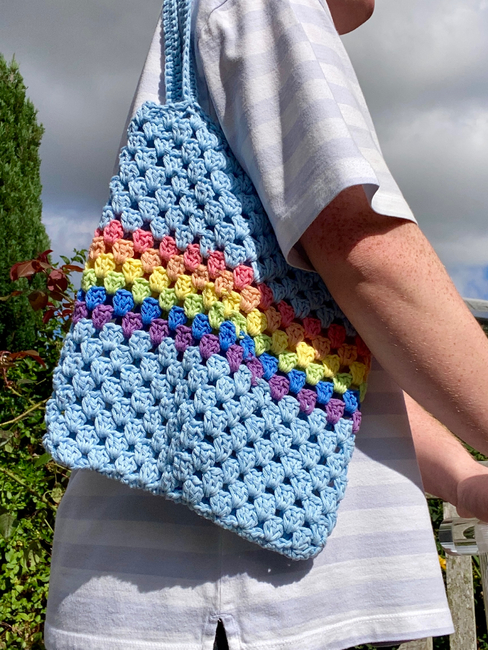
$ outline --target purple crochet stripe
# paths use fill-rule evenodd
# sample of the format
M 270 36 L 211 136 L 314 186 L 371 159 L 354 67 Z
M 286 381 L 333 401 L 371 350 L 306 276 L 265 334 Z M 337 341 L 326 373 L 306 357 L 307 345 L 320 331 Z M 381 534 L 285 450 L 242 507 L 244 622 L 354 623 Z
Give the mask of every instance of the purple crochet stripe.
M 113 308 L 109 305 L 104 305 L 100 304 L 94 309 L 92 313 L 92 321 L 94 326 L 97 330 L 101 330 L 105 325 L 113 319 Z
M 244 353 L 242 347 L 234 343 L 229 349 L 226 354 L 229 364 L 231 372 L 234 373 L 238 371 L 240 366 L 243 361 L 243 355 Z
M 154 347 L 158 347 L 162 342 L 165 338 L 169 336 L 169 330 L 168 321 L 161 319 L 156 319 L 152 321 L 149 331 L 151 341 Z
M 264 374 L 263 366 L 257 357 L 251 356 L 245 361 L 243 360 L 244 352 L 240 345 L 232 344 L 225 354 L 232 373 L 236 373 L 243 362 L 251 372 L 251 385 L 256 386 Z M 202 358 L 206 360 L 213 355 L 223 353 L 220 342 L 219 337 L 213 334 L 204 334 L 200 341 L 199 347 Z M 159 346 L 164 339 L 170 335 L 168 321 L 158 318 L 152 321 L 149 328 L 150 339 L 154 347 Z M 273 399 L 279 401 L 289 394 L 290 384 L 286 376 L 276 374 L 269 379 L 270 392 Z M 300 408 L 306 415 L 310 415 L 317 406 L 317 392 L 308 388 L 302 388 L 296 395 Z M 180 325 L 176 327 L 175 346 L 178 352 L 182 353 L 189 347 L 195 345 L 191 327 Z M 94 309 L 91 316 L 94 327 L 100 330 L 113 319 L 113 308 L 109 305 L 100 304 Z M 139 313 L 129 312 L 122 318 L 122 328 L 125 338 L 129 339 L 135 331 L 144 329 L 142 318 Z M 321 405 L 326 411 L 328 423 L 334 425 L 344 416 L 345 405 L 342 400 L 331 398 L 327 404 Z M 76 301 L 73 319 L 73 323 L 77 323 L 82 319 L 88 317 L 88 310 L 84 302 Z M 353 434 L 359 430 L 361 419 L 361 414 L 359 410 L 352 413 Z

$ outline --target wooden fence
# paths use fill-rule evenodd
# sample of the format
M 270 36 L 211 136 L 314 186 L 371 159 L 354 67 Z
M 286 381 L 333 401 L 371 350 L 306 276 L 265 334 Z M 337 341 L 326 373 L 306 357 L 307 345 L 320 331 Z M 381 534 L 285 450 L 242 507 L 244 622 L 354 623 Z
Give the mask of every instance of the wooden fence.
M 473 577 L 471 556 L 452 556 L 446 554 L 446 572 L 447 596 L 455 630 L 454 634 L 450 636 L 450 650 L 478 650 L 475 615 Z M 433 638 L 428 638 L 402 644 L 398 650 L 433 650 Z M 449 519 L 458 516 L 456 508 L 448 503 L 444 503 L 444 519 Z

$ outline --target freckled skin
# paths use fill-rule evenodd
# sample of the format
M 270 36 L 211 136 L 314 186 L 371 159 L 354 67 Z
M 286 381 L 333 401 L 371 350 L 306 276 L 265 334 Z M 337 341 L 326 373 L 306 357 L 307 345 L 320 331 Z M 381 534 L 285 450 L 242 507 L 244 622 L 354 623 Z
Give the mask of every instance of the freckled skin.
M 300 244 L 338 302 L 382 366 L 411 397 L 456 435 L 488 456 L 488 340 L 460 297 L 441 262 L 418 226 L 410 221 L 378 215 L 371 209 L 361 186 L 346 189 L 321 213 L 300 239 Z M 481 470 L 475 462 L 465 458 L 463 474 L 453 470 L 464 452 L 461 446 L 450 444 L 451 434 L 426 413 L 422 417 L 417 410 L 412 416 L 412 430 L 423 477 L 432 492 L 453 500 L 453 495 L 462 494 L 461 508 L 476 502 L 476 507 L 488 520 L 488 469 Z M 482 489 L 484 497 L 472 496 Z M 413 412 L 413 400 L 406 402 Z

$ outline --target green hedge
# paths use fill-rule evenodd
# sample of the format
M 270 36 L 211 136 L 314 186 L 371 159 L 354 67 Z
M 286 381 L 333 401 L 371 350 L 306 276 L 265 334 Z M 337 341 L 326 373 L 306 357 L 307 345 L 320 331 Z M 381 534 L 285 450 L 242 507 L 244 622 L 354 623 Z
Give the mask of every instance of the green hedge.
M 61 342 L 55 331 L 55 323 L 45 327 L 38 340 L 38 349 L 46 364 L 45 369 L 31 358 L 22 359 L 9 374 L 9 379 L 15 383 L 9 388 L 2 387 L 0 394 L 0 411 L 1 415 L 0 438 L 0 648 L 43 650 L 42 633 L 48 587 L 51 551 L 56 510 L 67 485 L 69 472 L 50 461 L 40 442 L 44 433 L 44 405 L 50 393 L 52 372 L 58 358 Z
M 9 275 L 10 267 L 17 262 L 30 258 L 49 248 L 49 239 L 41 219 L 42 210 L 39 148 L 44 129 L 37 122 L 37 111 L 26 95 L 26 88 L 17 63 L 14 58 L 9 64 L 0 53 L 0 243 L 0 296 L 26 286 L 24 279 L 12 284 Z M 30 308 L 28 298 L 24 296 L 15 301 L 0 302 L 0 350 L 18 351 L 31 348 L 34 344 L 40 319 Z M 32 289 L 45 289 L 45 278 L 36 276 Z

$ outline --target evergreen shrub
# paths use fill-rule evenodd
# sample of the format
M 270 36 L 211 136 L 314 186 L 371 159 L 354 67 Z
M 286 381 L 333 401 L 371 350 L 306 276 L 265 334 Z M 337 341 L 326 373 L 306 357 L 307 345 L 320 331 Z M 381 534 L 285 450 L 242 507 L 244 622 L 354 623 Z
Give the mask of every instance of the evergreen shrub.
M 42 211 L 39 149 L 44 128 L 37 122 L 37 113 L 31 101 L 26 97 L 26 89 L 15 58 L 9 64 L 0 54 L 0 243 L 0 296 L 6 296 L 16 289 L 26 289 L 26 280 L 13 283 L 9 276 L 11 266 L 17 262 L 35 257 L 41 252 L 49 248 L 49 239 L 41 220 Z M 18 351 L 32 348 L 35 344 L 39 315 L 30 310 L 28 298 L 23 295 L 7 302 L 0 302 L 0 350 Z M 32 289 L 42 289 L 45 285 L 44 277 L 39 276 L 33 279 Z

